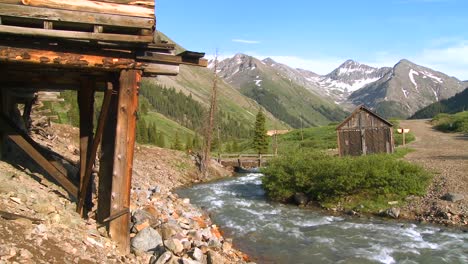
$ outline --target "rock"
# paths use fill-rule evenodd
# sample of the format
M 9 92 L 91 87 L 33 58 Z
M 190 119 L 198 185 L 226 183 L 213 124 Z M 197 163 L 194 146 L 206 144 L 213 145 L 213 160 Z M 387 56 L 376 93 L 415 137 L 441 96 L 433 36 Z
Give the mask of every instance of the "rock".
M 142 222 L 144 223 L 138 224 L 137 224 L 134 226 L 137 232 L 139 232 L 146 228 L 150 226 L 149 222 L 147 221 Z
M 190 259 L 186 258 L 181 258 L 182 263 L 185 264 L 201 264 L 200 262 Z
M 190 255 L 194 260 L 201 261 L 202 261 L 204 256 L 203 252 L 198 248 L 194 248 L 194 249 L 191 253 L 190 251 Z
M 224 264 L 225 262 L 224 263 L 223 259 L 220 254 L 214 251 L 210 250 L 209 252 L 208 250 L 208 254 L 207 263 L 210 264 Z
M 464 195 L 455 193 L 446 193 L 443 197 L 442 195 L 442 199 L 448 201 L 452 202 L 456 202 L 464 199 Z
M 150 225 L 151 226 L 158 223 L 158 220 L 149 212 L 145 210 L 139 209 L 134 212 L 132 216 L 132 222 L 136 225 L 142 224 L 143 222 L 147 221 Z
M 309 200 L 307 196 L 303 193 L 295 193 L 293 198 L 295 203 L 299 206 L 305 206 Z
M 398 204 L 398 201 L 389 201 L 388 204 L 390 205 L 394 205 Z
M 20 258 L 25 259 L 29 259 L 33 258 L 33 254 L 29 251 L 26 249 L 21 249 L 20 252 Z
M 164 240 L 166 240 L 171 238 L 175 235 L 182 232 L 182 230 L 178 225 L 170 223 L 167 223 L 160 226 L 159 230 Z
M 163 264 L 167 262 L 167 261 L 173 257 L 172 253 L 167 251 L 161 255 L 155 262 L 151 262 L 151 264 Z
M 42 235 L 48 231 L 48 230 L 47 226 L 43 224 L 41 224 L 37 225 L 34 229 L 33 232 L 38 235 Z
M 222 245 L 222 249 L 225 253 L 229 253 L 227 252 L 231 251 L 232 247 L 232 243 L 230 242 L 224 241 L 224 243 Z
M 155 251 L 159 245 L 162 245 L 163 243 L 162 239 L 159 233 L 154 229 L 150 227 L 144 229 L 135 236 L 131 241 L 131 246 L 133 250 L 138 251 L 148 252 L 149 251 Z
M 169 240 L 165 240 L 164 243 L 165 247 L 172 252 L 177 255 L 178 254 L 182 253 L 182 252 L 184 249 L 183 245 L 180 240 L 176 239 L 167 239 Z
M 391 208 L 386 210 L 386 215 L 393 218 L 397 219 L 399 217 L 400 213 L 400 208 L 393 207 Z
M 186 240 L 185 240 L 183 241 L 182 242 L 183 247 L 185 250 L 189 250 L 192 246 L 192 243 L 190 241 Z
M 208 243 L 208 247 L 213 248 L 221 248 L 222 246 L 221 242 L 217 239 L 211 239 Z

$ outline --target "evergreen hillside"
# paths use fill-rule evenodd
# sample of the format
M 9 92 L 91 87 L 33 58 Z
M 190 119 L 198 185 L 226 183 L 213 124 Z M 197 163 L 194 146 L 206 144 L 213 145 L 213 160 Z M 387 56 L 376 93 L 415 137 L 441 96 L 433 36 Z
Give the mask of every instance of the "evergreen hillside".
M 415 113 L 410 119 L 420 119 L 431 118 L 435 117 L 438 113 L 447 113 L 451 114 L 463 111 L 468 110 L 468 88 L 463 91 L 450 98 L 436 102 L 425 107 Z

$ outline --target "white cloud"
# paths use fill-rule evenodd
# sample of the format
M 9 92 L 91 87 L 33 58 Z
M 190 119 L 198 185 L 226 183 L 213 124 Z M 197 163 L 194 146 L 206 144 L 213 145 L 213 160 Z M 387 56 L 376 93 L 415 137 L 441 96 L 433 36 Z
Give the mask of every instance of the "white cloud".
M 444 47 L 424 49 L 420 55 L 415 58 L 419 63 L 425 66 L 430 67 L 447 74 L 454 76 L 463 80 L 468 80 L 468 41 L 463 40 L 448 46 Z
M 233 42 L 241 43 L 246 44 L 260 44 L 260 41 L 253 40 L 237 39 L 232 39 Z

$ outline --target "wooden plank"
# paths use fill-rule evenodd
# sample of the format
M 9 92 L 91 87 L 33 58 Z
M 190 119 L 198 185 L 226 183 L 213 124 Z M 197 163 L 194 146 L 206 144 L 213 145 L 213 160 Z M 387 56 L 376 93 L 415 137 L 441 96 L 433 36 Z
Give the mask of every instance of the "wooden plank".
M 179 66 L 177 65 L 162 64 L 154 63 L 148 63 L 144 68 L 144 72 L 145 76 L 161 75 L 165 75 L 174 76 L 179 74 Z
M 118 98 L 116 95 L 111 95 L 107 121 L 104 125 L 104 133 L 106 136 L 102 138 L 102 141 L 100 157 L 99 176 L 98 193 L 98 198 L 97 221 L 102 224 L 105 223 L 105 219 L 109 217 L 111 213 L 113 169 L 114 165 L 115 142 L 117 118 Z M 119 86 L 117 79 L 108 83 L 108 87 L 116 93 Z
M 80 132 L 79 130 L 80 138 L 80 169 L 79 173 L 80 177 L 79 194 L 78 199 L 81 204 L 78 212 L 84 217 L 87 215 L 89 207 L 91 203 L 91 185 L 86 184 L 85 176 L 89 162 L 90 163 L 94 164 L 94 160 L 90 160 L 91 152 L 91 147 L 93 139 L 94 99 L 94 80 L 88 77 L 82 79 L 80 88 L 78 91 L 78 96 L 79 116 L 80 114 L 79 122 Z M 86 203 L 87 207 L 83 207 L 83 203 Z
M 155 18 L 144 18 L 128 16 L 86 12 L 80 12 L 64 10 L 25 6 L 20 5 L 2 4 L 0 2 L 0 16 L 7 16 L 23 18 L 36 19 L 51 21 L 70 22 L 86 24 L 114 26 L 129 28 L 133 28 L 152 29 L 155 24 Z
M 60 52 L 22 48 L 18 48 L 0 45 L 0 62 L 17 62 L 40 65 L 48 65 L 57 67 L 58 66 L 69 68 L 83 68 L 98 69 L 112 71 L 117 71 L 121 69 L 136 68 L 142 69 L 145 64 L 135 62 L 135 60 L 126 58 L 110 57 L 94 55 L 90 55 L 68 52 Z
M 72 197 L 77 198 L 78 188 L 59 170 L 54 166 L 29 142 L 31 139 L 23 132 L 19 129 L 7 118 L 2 114 L 0 117 L 1 128 L 10 140 L 20 147 L 23 151 L 27 154 L 63 187 Z
M 21 4 L 29 6 L 41 7 L 66 10 L 81 11 L 101 13 L 110 14 L 115 14 L 131 16 L 138 17 L 145 17 L 154 18 L 154 5 L 150 7 L 149 2 L 147 5 L 123 4 L 104 2 L 93 1 L 87 0 L 20 0 L 17 1 L 13 0 L 0 0 L 0 3 L 15 4 Z
M 112 87 L 110 86 L 106 91 L 104 97 L 98 122 L 98 125 L 94 139 L 91 146 L 91 150 L 87 159 L 86 165 L 83 176 L 83 183 L 80 187 L 80 195 L 77 210 L 77 212 L 84 214 L 86 210 L 83 210 L 85 202 L 87 197 L 91 195 L 91 183 L 90 185 L 92 169 L 97 155 L 98 148 L 102 138 L 105 124 L 107 119 L 107 116 L 112 95 Z
M 27 28 L 23 27 L 13 26 L 0 25 L 0 33 L 13 34 L 17 35 L 30 36 L 41 37 L 62 38 L 69 39 L 92 40 L 98 41 L 121 42 L 150 43 L 153 41 L 153 36 L 124 35 L 122 34 L 99 33 L 89 32 L 84 32 L 61 30 L 49 30 L 37 28 Z
M 138 92 L 141 75 L 141 71 L 131 70 L 125 70 L 121 72 L 120 79 L 119 99 L 115 147 L 112 191 L 113 197 L 111 209 L 111 215 L 112 215 L 130 206 L 130 195 L 135 137 L 136 118 L 138 103 Z M 126 254 L 130 253 L 129 227 L 129 214 L 126 214 L 111 221 L 109 226 L 110 236 L 117 242 L 119 253 Z

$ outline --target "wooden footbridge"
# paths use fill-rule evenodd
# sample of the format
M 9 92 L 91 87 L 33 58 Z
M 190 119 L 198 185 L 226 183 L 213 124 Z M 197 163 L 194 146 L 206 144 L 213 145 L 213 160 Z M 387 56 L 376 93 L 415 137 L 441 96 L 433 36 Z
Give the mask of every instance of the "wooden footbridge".
M 272 154 L 219 154 L 217 160 L 220 164 L 226 167 L 239 168 L 245 168 L 245 169 L 262 167 L 267 164 L 269 159 L 270 159 L 276 156 Z
M 180 64 L 208 66 L 203 53 L 185 51 L 176 55 L 175 45 L 158 40 L 155 36 L 155 0 L 134 1 L 129 0 L 0 0 L 0 152 L 5 157 L 9 153 L 2 146 L 6 141 L 13 142 L 28 155 L 68 192 L 70 199 L 77 202 L 77 210 L 85 218 L 90 207 L 92 171 L 97 170 L 95 160 L 99 157 L 97 221 L 107 227 L 110 235 L 117 243 L 122 254 L 129 253 L 129 209 L 136 122 L 138 107 L 138 91 L 141 77 L 160 75 L 178 75 Z M 79 175 L 70 176 L 66 169 L 57 162 L 38 144 L 29 137 L 27 129 L 31 107 L 38 92 L 72 90 L 77 91 L 80 119 L 80 150 Z M 104 93 L 104 98 L 96 128 L 93 127 L 94 105 L 96 93 Z M 19 111 L 19 104 L 24 111 Z

